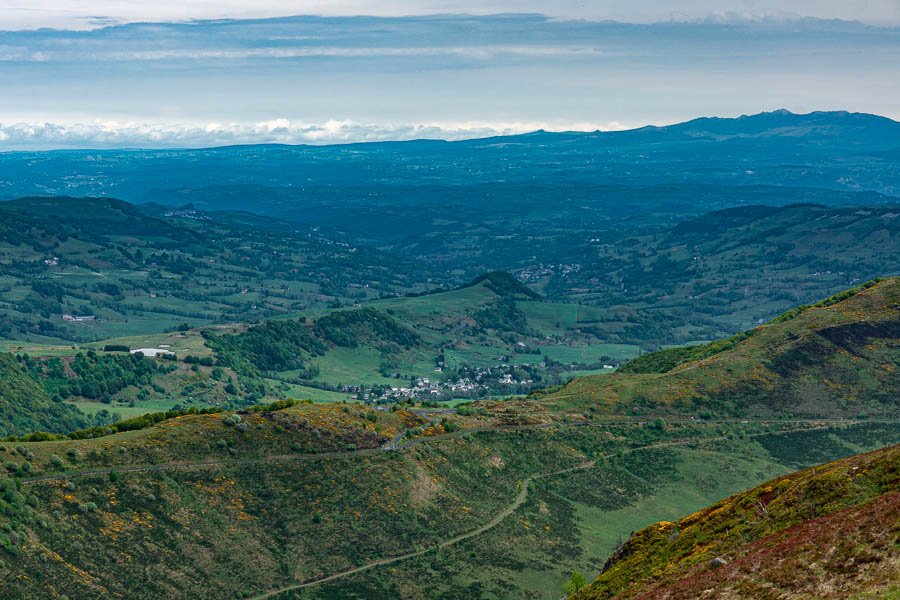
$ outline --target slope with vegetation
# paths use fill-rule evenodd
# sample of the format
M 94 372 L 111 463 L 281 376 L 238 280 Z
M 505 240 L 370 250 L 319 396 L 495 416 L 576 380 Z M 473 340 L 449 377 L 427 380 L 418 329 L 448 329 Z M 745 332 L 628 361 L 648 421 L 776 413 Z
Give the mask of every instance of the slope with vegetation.
M 734 338 L 704 346 L 670 350 L 642 357 L 622 373 L 607 377 L 584 377 L 548 395 L 546 403 L 559 406 L 594 406 L 605 412 L 637 411 L 738 417 L 787 415 L 834 418 L 875 416 L 892 418 L 896 413 L 900 380 L 897 376 L 900 360 L 897 351 L 900 335 L 900 279 L 892 278 L 864 285 L 810 307 L 801 307 Z
M 671 422 L 661 428 L 632 421 L 588 427 L 562 423 L 554 428 L 497 429 L 520 405 L 498 406 L 484 417 L 452 417 L 468 434 L 453 438 L 445 424 L 432 424 L 407 411 L 381 412 L 359 406 L 283 405 L 230 413 L 172 415 L 145 427 L 72 440 L 14 441 L 2 446 L 9 480 L 0 478 L 4 505 L 0 590 L 6 598 L 49 597 L 257 597 L 271 590 L 283 598 L 439 597 L 539 597 L 554 590 L 573 561 L 583 570 L 597 570 L 628 528 L 702 505 L 816 457 L 782 454 L 783 446 L 815 446 L 816 438 L 829 435 L 831 445 L 818 451 L 840 456 L 900 439 L 896 424 L 847 425 L 823 430 L 812 423 L 782 425 Z M 384 444 L 406 430 L 406 446 L 386 451 Z M 710 464 L 722 467 L 717 479 L 701 476 Z M 396 564 L 368 567 L 397 556 Z M 581 531 L 588 524 L 601 531 Z
M 896 360 L 897 280 L 886 280 L 833 301 L 780 318 L 719 353 L 663 372 L 613 375 L 611 386 L 596 390 L 597 378 L 576 381 L 554 395 L 504 401 L 482 401 L 453 414 L 419 415 L 405 410 L 381 411 L 361 405 L 275 404 L 234 412 L 176 412 L 72 436 L 19 438 L 2 444 L 5 476 L 2 485 L 0 589 L 4 597 L 176 597 L 295 598 L 448 597 L 540 598 L 557 592 L 573 566 L 593 577 L 617 549 L 622 577 L 609 585 L 678 584 L 677 574 L 711 577 L 708 563 L 722 553 L 726 569 L 742 569 L 774 555 L 762 546 L 794 540 L 769 537 L 801 527 L 819 546 L 828 547 L 807 522 L 874 499 L 834 527 L 874 543 L 870 552 L 839 545 L 823 559 L 825 574 L 817 571 L 796 585 L 818 586 L 832 575 L 892 566 L 892 550 L 873 523 L 896 508 L 882 502 L 897 487 L 896 450 L 773 481 L 770 488 L 736 496 L 681 522 L 678 536 L 671 525 L 653 528 L 621 546 L 630 533 L 662 519 L 673 519 L 790 471 L 900 442 L 900 424 L 889 419 L 826 421 L 842 392 L 875 415 L 875 400 L 865 382 L 878 382 L 892 395 L 892 380 L 880 374 Z M 690 384 L 685 373 L 740 362 L 737 375 L 796 365 L 778 372 L 783 384 L 801 388 L 819 368 L 838 372 L 843 360 L 853 360 L 856 378 L 852 386 L 835 377 L 831 404 L 806 405 L 807 418 L 778 419 L 767 386 L 744 388 L 745 417 L 688 419 L 699 403 L 731 417 L 731 407 L 692 394 L 692 403 L 659 404 L 646 394 L 622 401 L 627 385 L 665 391 Z M 749 594 L 763 593 L 795 567 L 763 562 L 765 578 Z M 813 367 L 804 359 L 807 348 L 817 348 Z M 772 361 L 787 352 L 796 362 Z
M 11 354 L 0 354 L 0 437 L 14 433 L 25 433 L 36 430 L 55 431 L 70 431 L 81 428 L 90 423 L 90 419 L 74 407 L 51 397 L 47 392 L 19 363 Z
M 603 305 L 622 303 L 667 314 L 674 319 L 708 326 L 726 334 L 766 320 L 791 307 L 809 302 L 874 277 L 900 274 L 900 201 L 881 206 L 830 207 L 809 203 L 778 206 L 764 205 L 732 207 L 685 220 L 672 227 L 643 232 L 626 239 L 596 239 L 578 245 L 581 267 L 578 271 L 547 281 L 547 293 Z
M 202 213 L 191 209 L 158 211 L 107 198 L 53 198 L 24 198 L 0 204 L 2 239 L 0 246 L 0 338 L 37 341 L 85 341 L 163 331 L 183 323 L 195 324 L 252 319 L 294 312 L 304 308 L 354 302 L 383 295 L 423 289 L 429 279 L 427 272 L 411 261 L 367 248 L 327 239 L 312 229 L 244 213 Z M 64 321 L 63 315 L 95 317 L 93 321 Z
M 702 598 L 896 598 L 900 573 L 900 446 L 887 448 L 783 476 L 753 489 L 728 498 L 674 522 L 660 522 L 636 533 L 612 556 L 601 574 L 590 586 L 569 597 L 581 600 L 644 598 L 677 599 Z

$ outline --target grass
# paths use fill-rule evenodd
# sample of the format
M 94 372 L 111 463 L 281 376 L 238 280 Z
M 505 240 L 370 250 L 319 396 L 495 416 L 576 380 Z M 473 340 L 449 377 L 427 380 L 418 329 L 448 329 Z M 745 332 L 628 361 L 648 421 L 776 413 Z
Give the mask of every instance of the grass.
M 94 415 L 102 410 L 106 410 L 114 415 L 117 414 L 126 419 L 149 413 L 169 410 L 179 402 L 172 400 L 166 400 L 162 399 L 154 400 L 143 400 L 137 405 L 133 407 L 116 403 L 112 404 L 107 404 L 100 402 L 86 401 L 84 400 L 70 403 L 83 412 L 90 415 Z M 197 407 L 202 408 L 202 404 Z
M 639 346 L 623 344 L 597 344 L 588 346 L 568 346 L 562 345 L 546 346 L 541 348 L 543 354 L 548 356 L 553 360 L 568 364 L 576 363 L 593 364 L 602 362 L 606 356 L 615 361 L 626 361 L 639 355 Z
M 739 451 L 707 451 L 691 449 L 677 449 L 665 459 L 674 461 L 675 472 L 671 478 L 648 495 L 625 507 L 609 511 L 604 511 L 583 503 L 575 503 L 582 538 L 581 545 L 586 549 L 585 556 L 609 556 L 619 540 L 627 540 L 631 533 L 658 521 L 675 519 L 749 487 L 760 481 L 789 472 L 790 467 L 768 459 L 743 457 Z M 591 572 L 591 564 L 572 565 L 582 571 Z
M 284 391 L 287 396 L 302 400 L 308 399 L 316 403 L 338 403 L 350 400 L 353 395 L 346 393 L 329 391 L 307 386 L 292 384 L 284 384 L 288 388 Z
M 376 349 L 363 347 L 354 348 L 336 347 L 329 350 L 325 357 L 317 357 L 310 362 L 320 368 L 320 374 L 314 380 L 336 385 L 343 384 L 384 385 L 397 385 L 397 380 L 384 377 L 379 374 L 380 354 Z
M 483 432 L 460 438 L 424 442 L 396 452 L 283 461 L 120 473 L 116 482 L 104 474 L 77 477 L 71 492 L 60 481 L 34 484 L 27 489 L 39 499 L 36 519 L 46 520 L 50 529 L 36 529 L 37 545 L 0 571 L 12 599 L 51 586 L 77 598 L 89 591 L 101 599 L 130 589 L 131 597 L 194 596 L 212 582 L 227 595 L 246 589 L 255 593 L 359 566 L 369 561 L 417 550 L 478 528 L 509 504 L 526 477 L 601 460 L 594 469 L 538 481 L 522 507 L 491 530 L 434 554 L 426 553 L 400 565 L 378 568 L 305 591 L 305 598 L 353 597 L 358 595 L 423 598 L 456 593 L 488 597 L 537 597 L 556 592 L 570 565 L 580 565 L 593 574 L 609 553 L 609 540 L 626 528 L 652 521 L 659 511 L 693 510 L 715 498 L 788 469 L 758 445 L 738 440 L 719 446 L 708 446 L 723 427 L 741 433 L 763 431 L 757 424 L 674 424 L 663 430 L 634 424 L 503 432 Z M 162 422 L 148 429 L 89 440 L 24 443 L 34 455 L 34 476 L 54 472 L 50 455 L 62 457 L 65 471 L 189 462 L 251 460 L 329 450 L 377 448 L 389 437 L 423 421 L 407 413 L 378 412 L 374 423 L 363 406 L 301 404 L 277 413 L 244 413 L 245 432 L 224 424 L 224 415 L 189 416 Z M 696 436 L 699 441 L 687 447 L 617 453 L 628 448 Z M 495 411 L 529 410 L 528 403 L 497 403 Z M 720 481 L 701 476 L 704 465 L 719 464 Z M 170 577 L 149 577 L 142 565 L 159 565 Z M 42 575 L 26 581 L 9 575 L 36 569 Z M 856 430 L 850 437 L 855 445 L 871 436 Z M 78 507 L 92 501 L 97 512 L 80 513 Z M 44 562 L 39 556 L 46 551 L 61 557 Z M 96 581 L 78 576 L 71 566 L 90 574 Z M 887 431 L 874 438 L 880 443 L 894 435 Z M 240 558 L 250 552 L 255 556 L 252 565 Z M 7 450 L 6 460 L 21 461 Z
M 642 597 L 652 596 L 661 588 L 678 597 L 693 597 L 709 588 L 730 596 L 737 590 L 758 597 L 764 590 L 787 591 L 807 597 L 827 597 L 836 589 L 849 593 L 880 587 L 884 582 L 897 580 L 900 557 L 894 538 L 897 530 L 897 456 L 900 446 L 837 461 L 775 479 L 753 489 L 725 498 L 709 507 L 672 522 L 662 521 L 635 533 L 608 570 L 576 597 L 582 600 Z M 722 557 L 732 565 L 727 569 L 709 569 L 712 557 Z

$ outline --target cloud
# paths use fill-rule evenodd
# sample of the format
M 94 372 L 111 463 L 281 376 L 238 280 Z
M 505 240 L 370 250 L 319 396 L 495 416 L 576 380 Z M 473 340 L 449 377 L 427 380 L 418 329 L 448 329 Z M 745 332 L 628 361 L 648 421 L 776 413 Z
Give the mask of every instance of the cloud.
M 20 0 L 0 5 L 0 23 L 11 29 L 50 27 L 86 29 L 101 27 L 110 22 L 182 21 L 194 19 L 247 18 L 275 17 L 296 14 L 308 14 L 338 16 L 365 15 L 392 16 L 456 13 L 480 14 L 518 12 L 544 12 L 554 17 L 596 20 L 614 20 L 643 23 L 666 21 L 672 19 L 701 19 L 713 13 L 733 13 L 752 17 L 788 12 L 808 17 L 857 20 L 871 24 L 900 24 L 900 4 L 895 0 L 679 0 L 674 14 L 671 0 L 643 0 L 639 2 L 623 2 L 616 0 L 554 0 L 416 0 L 256 0 L 252 3 L 245 0 L 158 0 L 152 2 L 127 2 L 120 0 Z
M 254 123 L 158 124 L 98 120 L 90 123 L 59 124 L 53 123 L 18 123 L 7 125 L 0 124 L 0 150 L 31 150 L 51 148 L 82 148 L 86 149 L 204 147 L 228 145 L 273 143 L 286 144 L 326 144 L 431 139 L 456 140 L 525 133 L 543 129 L 549 131 L 569 131 L 620 130 L 626 127 L 615 121 L 607 123 L 577 122 L 489 122 L 482 121 L 406 123 L 402 124 L 377 124 L 335 119 L 319 123 L 311 123 L 278 118 Z
M 275 59 L 328 57 L 348 58 L 386 57 L 421 57 L 454 56 L 486 60 L 502 55 L 533 57 L 561 57 L 582 55 L 586 56 L 603 54 L 600 50 L 588 47 L 516 46 L 493 46 L 475 45 L 471 46 L 425 47 L 341 47 L 333 46 L 292 48 L 274 47 L 240 48 L 176 49 L 129 51 L 107 50 L 93 50 L 80 53 L 71 49 L 63 51 L 36 51 L 26 48 L 0 48 L 0 61 L 21 62 L 72 61 L 78 59 L 121 62 L 134 61 L 201 60 L 236 60 L 252 58 Z

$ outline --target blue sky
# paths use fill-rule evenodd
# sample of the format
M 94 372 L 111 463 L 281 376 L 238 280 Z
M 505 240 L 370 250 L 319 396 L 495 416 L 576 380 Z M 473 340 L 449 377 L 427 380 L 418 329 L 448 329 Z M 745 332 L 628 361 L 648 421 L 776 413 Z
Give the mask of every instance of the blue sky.
M 547 3 L 500 1 L 468 5 L 448 2 L 255 2 L 250 10 L 242 2 L 153 2 L 30 0 L 27 11 L 6 2 L 0 10 L 0 58 L 0 150 L 82 147 L 180 147 L 262 142 L 321 143 L 425 137 L 459 138 L 542 129 L 609 129 L 676 122 L 703 115 L 733 116 L 784 107 L 797 112 L 842 108 L 899 118 L 900 1 L 768 3 L 764 1 L 704 2 L 642 2 L 557 2 L 554 14 L 446 15 L 447 10 L 470 12 L 533 10 Z M 286 11 L 302 11 L 326 16 L 280 16 Z M 867 23 L 836 21 L 854 16 Z M 64 29 L 35 29 L 43 25 Z

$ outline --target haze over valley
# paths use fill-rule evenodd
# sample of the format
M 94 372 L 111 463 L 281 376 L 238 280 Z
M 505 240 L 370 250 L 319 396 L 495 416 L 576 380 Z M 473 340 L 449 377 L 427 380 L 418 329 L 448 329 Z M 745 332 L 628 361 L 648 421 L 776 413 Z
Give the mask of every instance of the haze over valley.
M 364 599 L 896 598 L 900 587 L 900 110 L 895 101 L 900 16 L 894 3 L 728 2 L 561 3 L 552 8 L 499 0 L 483 5 L 393 2 L 145 4 L 43 0 L 30 7 L 0 7 L 0 291 L 0 598 Z

